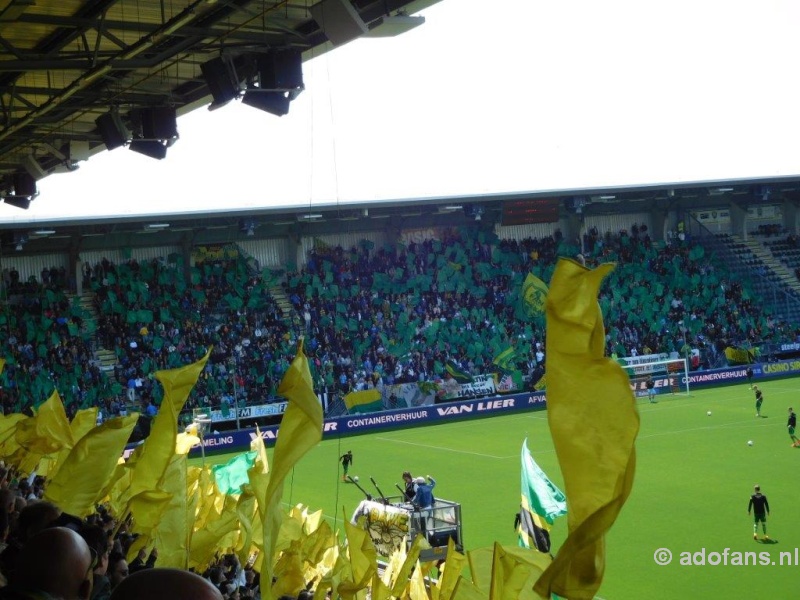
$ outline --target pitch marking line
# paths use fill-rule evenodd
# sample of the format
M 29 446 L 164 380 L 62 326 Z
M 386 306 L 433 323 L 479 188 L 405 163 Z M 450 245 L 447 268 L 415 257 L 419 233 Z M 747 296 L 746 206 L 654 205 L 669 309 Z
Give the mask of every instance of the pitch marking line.
M 404 444 L 419 447 L 433 449 L 455 453 L 473 455 L 487 458 L 504 460 L 515 457 L 513 456 L 499 456 L 475 452 L 459 450 L 451 448 L 418 443 L 384 437 L 378 437 L 377 439 L 400 444 Z
M 695 431 L 719 429 L 731 426 L 741 427 L 745 423 L 750 423 L 757 426 L 764 427 L 769 426 L 773 424 L 754 423 L 750 419 L 746 421 L 738 421 L 727 423 L 693 428 L 669 431 L 637 436 L 637 441 L 643 439 L 661 436 L 685 433 Z

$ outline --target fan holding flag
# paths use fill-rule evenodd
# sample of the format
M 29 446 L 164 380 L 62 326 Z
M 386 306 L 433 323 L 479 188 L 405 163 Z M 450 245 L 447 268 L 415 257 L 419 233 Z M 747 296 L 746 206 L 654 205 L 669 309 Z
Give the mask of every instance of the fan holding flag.
M 567 513 L 566 498 L 560 489 L 553 484 L 532 457 L 528 448 L 527 438 L 523 441 L 521 456 L 521 508 L 515 520 L 515 527 L 518 533 L 520 547 L 533 548 L 544 553 L 549 553 L 550 549 L 549 529 L 556 518 Z

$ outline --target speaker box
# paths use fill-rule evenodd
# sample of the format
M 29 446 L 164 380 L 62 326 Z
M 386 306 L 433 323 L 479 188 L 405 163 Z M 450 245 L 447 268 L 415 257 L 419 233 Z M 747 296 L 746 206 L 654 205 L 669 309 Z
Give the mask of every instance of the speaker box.
M 141 109 L 138 113 L 138 119 L 141 126 L 142 137 L 147 140 L 168 140 L 178 137 L 176 111 L 174 107 L 165 106 L 163 107 L 154 107 Z
M 36 181 L 32 176 L 27 173 L 15 173 L 13 176 L 13 183 L 16 196 L 24 196 L 31 197 L 36 195 L 37 191 Z
M 261 55 L 256 59 L 259 76 L 260 89 L 272 91 L 293 91 L 304 88 L 302 68 L 302 59 L 300 51 L 295 49 L 277 49 Z
M 201 71 L 213 98 L 213 102 L 210 108 L 214 108 L 219 107 L 233 100 L 239 96 L 240 92 L 239 84 L 232 64 L 222 57 L 218 57 L 207 62 L 201 65 Z
M 98 131 L 107 149 L 112 150 L 125 144 L 130 137 L 129 133 L 121 118 L 117 112 L 109 112 L 97 118 L 95 122 Z
M 368 31 L 367 26 L 349 0 L 323 0 L 310 8 L 312 16 L 328 39 L 335 46 L 339 46 L 359 37 Z

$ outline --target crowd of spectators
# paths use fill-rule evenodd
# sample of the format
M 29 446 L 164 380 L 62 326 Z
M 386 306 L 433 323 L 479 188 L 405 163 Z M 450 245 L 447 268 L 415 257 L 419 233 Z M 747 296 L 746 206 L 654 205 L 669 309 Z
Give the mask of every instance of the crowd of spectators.
M 96 512 L 83 519 L 64 513 L 54 504 L 41 499 L 45 480 L 41 476 L 23 477 L 12 467 L 8 468 L 0 462 L 0 600 L 19 600 L 33 598 L 78 598 L 82 600 L 132 599 L 144 597 L 142 593 L 131 595 L 126 580 L 130 575 L 151 570 L 151 579 L 167 586 L 177 578 L 184 587 L 197 579 L 199 583 L 217 591 L 219 595 L 203 596 L 186 589 L 179 596 L 164 594 L 155 587 L 151 587 L 149 597 L 184 597 L 235 600 L 259 597 L 259 574 L 248 564 L 242 565 L 235 553 L 216 557 L 202 573 L 177 575 L 172 570 L 158 569 L 158 549 L 141 548 L 132 560 L 128 561 L 136 535 L 129 532 L 129 522 L 116 520 L 101 504 Z
M 653 242 L 644 224 L 614 233 L 589 229 L 581 240 L 566 240 L 560 231 L 539 239 L 501 240 L 491 232 L 478 229 L 453 229 L 439 239 L 376 247 L 366 241 L 350 249 L 317 245 L 301 268 L 282 277 L 268 270 L 260 272 L 236 253 L 184 267 L 180 257 L 114 264 L 107 260 L 82 268 L 83 285 L 95 292 L 97 322 L 64 293 L 65 275 L 51 270 L 45 282 L 14 287 L 13 269 L 8 275 L 10 293 L 0 338 L 8 353 L 0 398 L 5 412 L 18 412 L 45 399 L 57 388 L 70 412 L 87 405 L 99 405 L 105 415 L 119 414 L 133 403 L 152 413 L 161 400 L 154 372 L 194 362 L 212 345 L 211 357 L 186 407 L 228 411 L 235 405 L 275 401 L 277 386 L 294 353 L 296 336 L 303 335 L 318 391 L 340 396 L 348 392 L 397 383 L 446 379 L 448 362 L 473 375 L 496 370 L 498 356 L 513 348 L 513 367 L 535 379 L 544 369 L 544 314 L 527 307 L 521 292 L 527 273 L 549 282 L 558 256 L 583 256 L 589 266 L 610 261 L 618 264 L 601 290 L 600 301 L 606 324 L 608 353 L 619 357 L 657 353 L 680 354 L 699 349 L 700 363 L 712 364 L 727 345 L 751 344 L 766 340 L 795 340 L 794 329 L 764 313 L 751 291 L 684 234 L 671 235 L 665 244 Z M 283 315 L 270 290 L 282 281 L 295 315 Z M 103 372 L 93 354 L 98 347 L 113 351 L 117 359 L 112 373 Z

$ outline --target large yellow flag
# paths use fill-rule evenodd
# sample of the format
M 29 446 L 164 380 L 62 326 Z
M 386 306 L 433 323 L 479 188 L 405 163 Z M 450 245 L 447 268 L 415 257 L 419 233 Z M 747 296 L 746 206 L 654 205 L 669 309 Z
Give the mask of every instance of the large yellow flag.
M 17 443 L 24 449 L 33 454 L 43 455 L 56 453 L 65 448 L 70 448 L 74 446 L 74 441 L 67 416 L 62 402 L 58 393 L 55 389 L 49 399 L 41 404 L 35 417 L 18 422 L 15 436 Z
M 450 600 L 460 577 L 463 569 L 467 562 L 467 557 L 456 550 L 454 540 L 449 537 L 448 544 L 447 554 L 444 567 L 444 572 L 438 581 L 438 584 L 432 589 L 434 600 Z
M 162 489 L 172 496 L 154 533 L 154 545 L 159 550 L 158 563 L 159 567 L 165 567 L 181 569 L 187 569 L 191 535 L 190 519 L 189 510 L 189 504 L 187 474 L 187 454 L 176 454 L 172 458 L 167 468 L 163 482 Z
M 178 416 L 198 378 L 209 359 L 211 348 L 199 361 L 183 367 L 169 370 L 157 371 L 155 375 L 164 388 L 164 396 L 157 415 L 153 419 L 150 434 L 143 444 L 132 474 L 130 497 L 143 491 L 156 490 L 161 479 L 176 449 L 177 426 Z
M 16 440 L 16 431 L 17 427 L 20 422 L 30 418 L 23 414 L 17 413 L 7 415 L 0 415 L 0 459 L 4 459 L 14 453 L 19 446 Z
M 118 459 L 121 455 L 138 418 L 138 414 L 134 413 L 129 416 L 111 419 L 84 435 L 69 453 L 54 477 L 46 487 L 44 499 L 56 504 L 66 513 L 81 517 L 86 516 L 94 511 L 96 502 L 100 500 L 100 496 L 115 472 Z
M 510 546 L 502 546 L 495 542 L 493 552 L 492 571 L 489 600 L 526 600 L 535 598 L 541 600 L 539 596 L 534 594 L 531 588 L 536 580 L 551 562 L 549 555 L 530 549 Z
M 70 424 L 73 439 L 76 444 L 85 435 L 97 425 L 98 406 L 78 411 Z M 65 447 L 58 454 L 46 475 L 49 480 L 55 477 L 58 470 L 71 452 L 71 448 Z
M 263 525 L 264 550 L 261 567 L 261 579 L 265 584 L 261 586 L 261 598 L 272 599 L 271 586 L 266 583 L 272 580 L 274 550 L 282 518 L 281 503 L 285 478 L 300 459 L 304 455 L 321 440 L 323 417 L 321 405 L 313 390 L 312 381 L 307 359 L 303 351 L 303 343 L 302 338 L 298 344 L 297 354 L 285 374 L 277 392 L 287 399 L 288 403 L 280 426 L 272 460 L 272 467 L 268 485 L 264 496 L 259 498 L 259 503 L 265 507 Z
M 591 600 L 599 588 L 605 568 L 604 535 L 614 522 L 631 490 L 635 466 L 634 442 L 639 428 L 639 418 L 627 375 L 616 362 L 604 357 L 605 334 L 597 295 L 603 279 L 614 267 L 608 263 L 592 271 L 572 260 L 560 259 L 552 279 L 547 301 L 547 339 L 546 346 L 548 389 L 547 402 L 549 425 L 563 475 L 568 506 L 568 537 L 550 566 L 537 581 L 535 588 L 540 595 L 547 597 L 552 593 L 574 600 Z

